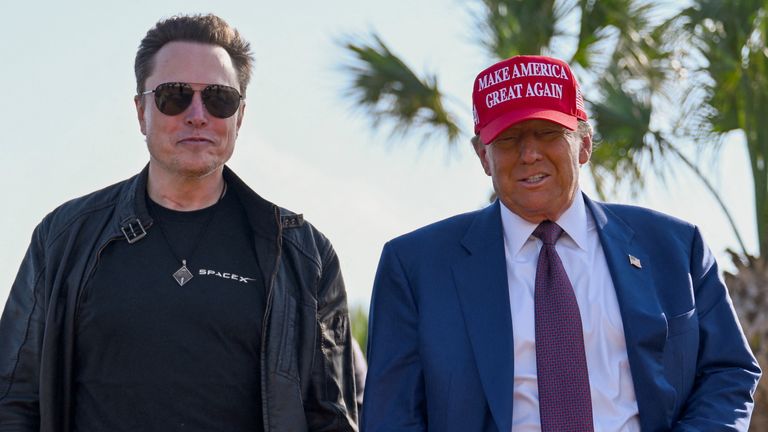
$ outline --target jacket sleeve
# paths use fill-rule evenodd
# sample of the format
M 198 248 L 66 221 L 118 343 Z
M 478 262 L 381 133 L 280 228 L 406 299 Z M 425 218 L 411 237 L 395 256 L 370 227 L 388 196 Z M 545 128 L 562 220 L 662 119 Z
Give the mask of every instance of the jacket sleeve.
M 700 337 L 697 367 L 692 391 L 688 396 L 679 420 L 673 427 L 674 431 L 726 430 L 731 431 L 747 431 L 753 407 L 753 397 L 761 372 L 745 338 L 715 261 L 697 229 L 694 235 L 691 254 L 691 273 L 698 316 Z
M 400 431 L 405 432 L 425 431 L 427 423 L 425 389 L 422 365 L 419 355 L 418 308 L 409 282 L 394 248 L 388 242 L 382 253 L 375 279 L 369 317 L 368 370 L 361 425 L 364 432 Z
M 38 431 L 40 422 L 39 401 L 39 384 L 40 358 L 45 322 L 43 291 L 45 269 L 44 244 L 42 237 L 42 229 L 38 225 L 11 290 L 0 321 L 0 432 L 27 432 Z
M 318 337 L 313 364 L 309 394 L 309 399 L 306 403 L 305 411 L 310 432 L 334 431 L 347 432 L 357 432 L 357 413 L 354 375 L 353 352 L 345 288 L 340 269 L 338 258 L 330 243 L 326 240 L 323 245 L 322 256 L 322 269 L 318 289 L 318 311 L 317 315 Z

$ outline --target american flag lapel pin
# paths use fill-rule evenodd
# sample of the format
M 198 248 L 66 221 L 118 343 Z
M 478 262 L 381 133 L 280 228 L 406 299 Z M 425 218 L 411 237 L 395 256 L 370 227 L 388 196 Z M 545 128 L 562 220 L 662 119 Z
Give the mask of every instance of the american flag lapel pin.
M 636 257 L 630 254 L 628 255 L 630 264 L 635 267 L 639 269 L 643 268 L 642 267 L 641 260 Z

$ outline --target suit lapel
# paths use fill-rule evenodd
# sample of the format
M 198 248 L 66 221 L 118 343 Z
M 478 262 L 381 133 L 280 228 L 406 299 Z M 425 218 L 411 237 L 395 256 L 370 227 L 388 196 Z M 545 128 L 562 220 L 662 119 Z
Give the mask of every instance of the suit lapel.
M 668 414 L 662 408 L 674 406 L 674 389 L 664 380 L 663 353 L 667 331 L 666 320 L 651 276 L 655 270 L 651 266 L 650 255 L 634 241 L 635 232 L 618 217 L 603 205 L 594 202 L 585 196 L 585 200 L 596 222 L 600 240 L 616 292 L 623 323 L 629 361 L 643 430 L 649 430 Z
M 504 431 L 511 431 L 513 383 L 513 358 L 512 329 L 502 227 L 499 205 L 499 201 L 479 212 L 462 240 L 462 244 L 469 254 L 457 260 L 452 266 L 453 274 L 468 334 L 477 363 L 482 384 L 493 417 L 499 430 Z

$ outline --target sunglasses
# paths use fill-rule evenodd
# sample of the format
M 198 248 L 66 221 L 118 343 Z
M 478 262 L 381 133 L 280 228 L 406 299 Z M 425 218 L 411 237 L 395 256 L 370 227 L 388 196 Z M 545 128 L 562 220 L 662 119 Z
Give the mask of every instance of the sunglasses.
M 191 105 L 195 91 L 190 83 L 176 82 L 159 84 L 154 90 L 147 90 L 139 95 L 146 95 L 154 92 L 154 98 L 157 109 L 162 113 L 169 116 L 174 116 L 183 112 Z M 214 84 L 210 84 L 200 91 L 203 104 L 208 112 L 215 117 L 224 119 L 230 117 L 236 113 L 243 98 L 237 89 L 229 86 Z

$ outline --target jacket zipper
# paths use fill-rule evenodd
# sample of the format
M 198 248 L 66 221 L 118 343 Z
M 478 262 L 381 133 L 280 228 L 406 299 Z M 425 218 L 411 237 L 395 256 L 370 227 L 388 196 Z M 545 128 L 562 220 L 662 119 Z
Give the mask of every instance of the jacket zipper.
M 282 227 L 280 220 L 279 209 L 275 205 L 274 214 L 278 229 L 278 234 L 276 240 L 276 254 L 274 266 L 270 278 L 269 286 L 267 291 L 266 306 L 262 324 L 261 347 L 261 351 L 260 355 L 261 359 L 261 382 L 262 404 L 262 413 L 265 430 L 267 432 L 271 431 L 269 424 L 269 417 L 266 378 L 267 374 L 266 355 L 267 332 L 269 319 L 271 312 L 274 287 L 279 265 L 282 248 Z
M 79 318 L 79 313 L 81 305 L 82 299 L 84 295 L 89 282 L 98 266 L 101 255 L 105 248 L 111 243 L 122 238 L 122 236 L 114 236 L 106 240 L 98 250 L 96 254 L 96 258 L 93 264 L 89 270 L 87 275 L 81 284 L 77 297 L 74 316 L 74 323 L 75 329 Z
M 96 258 L 93 264 L 89 270 L 86 277 L 81 284 L 77 297 L 74 318 L 74 324 L 76 325 L 79 318 L 79 313 L 83 296 L 84 296 L 86 288 L 89 282 L 98 266 L 101 255 L 107 246 L 114 241 L 126 238 L 122 235 L 116 235 L 109 238 L 101 245 L 96 254 Z M 144 228 L 145 232 L 154 224 L 150 221 Z

